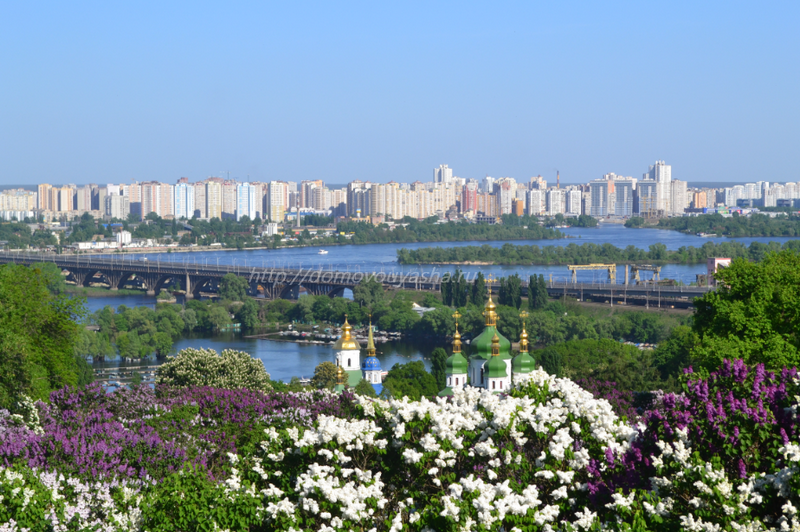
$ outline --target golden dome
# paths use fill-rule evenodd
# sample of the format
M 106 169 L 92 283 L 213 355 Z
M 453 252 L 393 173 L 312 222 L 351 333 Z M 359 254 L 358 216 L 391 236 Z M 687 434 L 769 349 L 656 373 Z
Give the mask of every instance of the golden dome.
M 352 334 L 352 328 L 347 320 L 347 316 L 345 314 L 345 321 L 343 328 L 342 336 L 338 339 L 334 345 L 334 350 L 360 350 L 361 346 Z
M 527 331 L 523 328 L 523 329 L 520 336 L 520 351 L 523 352 L 527 352 L 528 350 L 528 335 Z
M 456 323 L 456 329 L 453 338 L 453 353 L 460 353 L 461 351 L 461 347 L 462 343 L 461 340 L 461 336 L 459 332 Z
M 341 366 L 337 366 L 337 381 L 340 385 L 344 384 L 344 371 L 342 367 Z
M 497 318 L 496 307 L 491 297 L 491 292 L 489 295 L 489 299 L 485 307 L 484 313 L 483 313 L 486 320 L 485 323 L 486 326 L 495 326 Z

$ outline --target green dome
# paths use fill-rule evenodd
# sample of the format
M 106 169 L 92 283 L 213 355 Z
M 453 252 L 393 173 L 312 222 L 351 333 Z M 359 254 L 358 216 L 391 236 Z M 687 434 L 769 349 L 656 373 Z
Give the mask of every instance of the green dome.
M 446 360 L 446 374 L 450 375 L 455 374 L 464 374 L 468 373 L 468 362 L 464 356 L 460 353 L 455 353 Z
M 513 372 L 516 374 L 526 374 L 532 372 L 535 368 L 535 360 L 530 356 L 528 352 L 522 352 L 517 356 L 513 359 L 512 366 Z
M 492 357 L 492 346 L 491 341 L 494 334 L 498 334 L 500 353 L 499 358 L 506 360 L 511 358 L 510 351 L 511 345 L 508 339 L 501 335 L 494 326 L 486 326 L 482 333 L 471 342 L 472 358 L 477 357 L 487 360 Z
M 490 360 L 485 365 L 485 374 L 486 378 L 500 378 L 507 377 L 507 365 L 504 359 L 499 356 L 492 356 Z

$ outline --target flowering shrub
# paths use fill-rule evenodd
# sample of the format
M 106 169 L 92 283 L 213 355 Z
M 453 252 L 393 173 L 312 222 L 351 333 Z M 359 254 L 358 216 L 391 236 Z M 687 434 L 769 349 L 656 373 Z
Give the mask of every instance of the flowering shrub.
M 18 423 L 0 434 L 0 454 L 8 469 L 0 469 L 0 496 L 5 497 L 0 520 L 10 531 L 15 526 L 39 530 L 53 524 L 55 529 L 172 530 L 535 530 L 779 530 L 800 528 L 800 449 L 797 432 L 800 387 L 795 369 L 772 373 L 737 362 L 727 364 L 706 378 L 687 372 L 682 395 L 666 394 L 634 424 L 615 413 L 612 405 L 571 382 L 535 370 L 528 382 L 505 397 L 471 387 L 435 401 L 375 400 L 345 393 L 267 394 L 245 390 L 162 387 L 104 394 L 97 388 L 56 392 L 49 405 L 39 404 L 42 436 Z M 28 442 L 16 447 L 7 434 Z
M 252 390 L 268 391 L 272 389 L 270 382 L 270 376 L 266 371 L 261 360 L 254 358 L 245 352 L 228 349 L 224 350 L 218 355 L 214 349 L 201 349 L 187 348 L 182 350 L 158 368 L 156 374 L 156 383 L 177 386 L 207 386 L 230 389 L 246 388 Z

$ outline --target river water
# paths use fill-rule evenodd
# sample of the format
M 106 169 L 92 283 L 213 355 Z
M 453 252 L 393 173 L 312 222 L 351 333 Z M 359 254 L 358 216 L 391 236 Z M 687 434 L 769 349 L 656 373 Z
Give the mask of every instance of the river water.
M 145 256 L 151 262 L 178 262 L 229 265 L 247 270 L 253 267 L 282 267 L 350 271 L 395 273 L 425 272 L 429 274 L 453 271 L 453 266 L 400 265 L 396 263 L 397 249 L 416 249 L 435 246 L 450 247 L 477 245 L 502 246 L 506 241 L 470 241 L 451 243 L 372 244 L 366 245 L 329 246 L 325 255 L 318 254 L 318 248 L 286 248 L 274 250 L 208 251 L 199 252 L 133 255 L 125 257 L 135 261 Z M 245 338 L 232 333 L 224 335 L 182 338 L 175 345 L 177 350 L 189 347 L 209 347 L 220 351 L 226 348 L 240 349 L 263 361 L 272 378 L 288 381 L 292 376 L 311 376 L 316 365 L 325 360 L 333 361 L 333 352 L 330 346 Z M 621 248 L 631 245 L 644 249 L 655 243 L 663 243 L 671 251 L 684 246 L 701 246 L 706 242 L 739 241 L 748 246 L 751 242 L 785 242 L 792 239 L 787 237 L 749 237 L 743 238 L 699 237 L 674 231 L 654 229 L 628 229 L 620 224 L 601 223 L 597 228 L 570 228 L 561 230 L 570 237 L 558 240 L 516 240 L 511 243 L 540 246 L 578 244 L 589 242 L 597 244 L 610 243 Z M 469 276 L 481 271 L 486 275 L 507 276 L 517 273 L 525 279 L 532 274 L 542 274 L 556 281 L 569 280 L 570 273 L 565 266 L 462 266 L 462 270 Z M 425 359 L 433 348 L 402 341 L 381 344 L 378 356 L 384 370 L 390 369 L 393 364 Z M 155 299 L 144 295 L 89 298 L 87 306 L 91 313 L 105 306 L 154 306 Z M 673 265 L 662 267 L 661 277 L 680 280 L 687 284 L 695 281 L 696 274 L 705 272 L 705 264 Z M 606 282 L 607 274 L 603 271 L 578 271 L 579 282 Z M 114 360 L 96 366 L 121 364 Z

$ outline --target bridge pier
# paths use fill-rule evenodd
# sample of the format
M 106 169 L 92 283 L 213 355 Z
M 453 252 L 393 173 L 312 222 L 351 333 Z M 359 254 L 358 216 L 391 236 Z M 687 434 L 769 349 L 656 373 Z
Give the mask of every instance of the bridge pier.
M 186 273 L 185 278 L 185 288 L 184 286 L 185 292 L 185 299 L 191 299 L 194 297 L 191 288 L 190 277 L 188 273 Z

